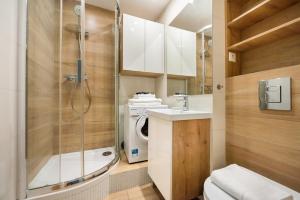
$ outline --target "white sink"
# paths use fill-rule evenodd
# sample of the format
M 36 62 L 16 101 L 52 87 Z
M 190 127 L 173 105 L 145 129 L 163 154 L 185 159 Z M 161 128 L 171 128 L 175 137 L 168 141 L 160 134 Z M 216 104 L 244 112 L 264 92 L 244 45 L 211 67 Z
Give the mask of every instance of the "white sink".
M 212 113 L 209 112 L 192 110 L 185 111 L 173 109 L 149 109 L 149 115 L 171 121 L 186 120 L 200 119 L 204 119 L 211 118 L 212 114 Z

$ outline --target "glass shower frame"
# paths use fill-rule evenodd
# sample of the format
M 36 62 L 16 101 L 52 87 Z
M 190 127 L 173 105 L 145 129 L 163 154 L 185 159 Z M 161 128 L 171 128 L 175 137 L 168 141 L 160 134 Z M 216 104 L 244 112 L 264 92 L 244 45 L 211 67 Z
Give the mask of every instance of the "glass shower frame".
M 119 126 L 119 103 L 118 99 L 119 91 L 119 77 L 118 73 L 119 65 L 119 32 L 120 16 L 119 1 L 115 0 L 115 5 L 114 42 L 114 78 L 115 86 L 114 90 L 115 94 L 115 111 L 114 115 L 115 125 L 115 142 L 114 146 L 115 150 L 115 157 L 112 162 L 100 169 L 90 174 L 84 175 L 84 154 L 85 150 L 84 145 L 84 116 L 83 112 L 84 108 L 84 103 L 81 103 L 80 109 L 81 111 L 80 117 L 81 139 L 81 143 L 80 158 L 81 162 L 80 166 L 81 172 L 81 176 L 73 180 L 65 182 L 60 181 L 56 184 L 48 186 L 44 186 L 39 188 L 29 189 L 26 183 L 26 192 L 27 196 L 34 196 L 43 194 L 51 192 L 56 190 L 65 188 L 69 186 L 89 180 L 95 177 L 99 176 L 109 170 L 119 159 Z M 62 24 L 63 3 L 64 0 L 60 0 L 60 5 L 59 18 L 60 22 L 59 29 L 59 62 L 60 76 L 62 76 L 62 71 L 61 73 L 62 65 L 62 32 L 63 28 Z M 81 93 L 80 97 L 82 102 L 84 102 L 85 88 L 84 90 L 85 67 L 85 49 L 86 48 L 82 48 L 81 53 L 80 51 L 82 60 L 81 80 L 83 83 L 80 89 Z M 85 0 L 80 0 L 81 8 L 80 28 L 81 32 L 81 38 L 86 38 L 85 37 Z M 60 158 L 59 165 L 59 173 L 61 173 L 61 131 L 59 131 L 59 154 Z M 27 7 L 26 13 L 27 17 L 26 32 L 27 36 L 26 43 L 28 42 L 28 0 L 26 1 Z M 25 152 L 27 151 L 26 143 L 27 128 L 25 123 Z M 26 49 L 26 69 L 28 65 L 28 49 Z M 62 77 L 59 77 L 59 92 L 61 95 L 61 83 Z M 59 123 L 61 123 L 62 118 L 61 108 L 59 111 Z M 81 41 L 81 46 L 85 47 L 85 40 L 83 39 Z M 60 94 L 59 101 L 59 106 L 61 106 L 62 99 Z M 28 111 L 26 106 L 25 115 L 25 121 Z M 27 172 L 25 176 L 26 181 L 24 182 L 28 183 L 27 178 Z M 26 172 L 26 162 L 24 167 Z M 26 154 L 24 159 L 27 159 Z M 26 86 L 28 81 L 26 80 Z M 61 127 L 61 124 L 58 126 Z M 61 174 L 58 176 L 61 177 Z M 26 77 L 27 80 L 27 74 Z M 27 85 L 26 88 L 27 91 Z

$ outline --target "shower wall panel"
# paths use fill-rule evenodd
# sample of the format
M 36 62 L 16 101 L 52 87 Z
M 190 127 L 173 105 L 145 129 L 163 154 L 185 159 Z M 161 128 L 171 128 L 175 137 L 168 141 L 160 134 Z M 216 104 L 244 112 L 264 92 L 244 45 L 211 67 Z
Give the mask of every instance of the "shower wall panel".
M 86 4 L 86 32 L 88 32 L 85 42 L 85 68 L 92 99 L 90 110 L 84 116 L 84 150 L 101 148 L 110 146 L 114 146 L 115 141 L 114 118 L 115 101 L 114 92 L 114 34 L 113 29 L 115 17 L 114 11 L 107 10 Z M 80 121 L 77 113 L 72 108 L 70 104 L 74 83 L 63 80 L 62 91 L 62 116 L 61 149 L 62 153 L 72 152 L 81 150 L 81 134 Z M 62 76 L 69 74 L 76 74 L 76 62 L 78 58 L 78 39 L 75 33 L 66 28 L 78 25 L 78 19 L 73 10 L 74 6 L 79 2 L 68 0 L 64 1 L 63 22 L 62 65 Z M 80 106 L 79 96 L 80 92 L 78 88 L 73 94 L 75 108 Z M 85 110 L 89 102 L 85 97 Z
M 27 140 L 27 159 L 28 181 L 31 181 L 32 179 L 53 154 L 54 141 L 54 135 L 58 135 L 59 101 L 59 89 L 58 91 L 59 81 L 58 48 L 59 42 L 59 0 L 30 0 L 28 7 L 28 34 L 27 73 Z

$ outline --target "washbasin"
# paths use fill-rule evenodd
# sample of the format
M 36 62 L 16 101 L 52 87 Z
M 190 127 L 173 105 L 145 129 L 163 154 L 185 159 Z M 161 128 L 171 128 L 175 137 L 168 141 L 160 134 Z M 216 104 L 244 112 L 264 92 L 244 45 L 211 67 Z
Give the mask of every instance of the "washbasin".
M 185 111 L 176 109 L 169 108 L 167 109 L 149 109 L 149 115 L 161 118 L 168 120 L 174 121 L 181 120 L 187 120 L 200 119 L 211 118 L 212 113 L 206 111 L 190 110 Z

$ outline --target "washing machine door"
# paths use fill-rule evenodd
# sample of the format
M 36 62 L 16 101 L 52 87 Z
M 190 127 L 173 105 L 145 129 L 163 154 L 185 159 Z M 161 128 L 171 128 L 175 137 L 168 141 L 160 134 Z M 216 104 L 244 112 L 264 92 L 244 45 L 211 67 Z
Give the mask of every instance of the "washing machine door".
M 148 116 L 144 115 L 143 115 L 139 117 L 136 123 L 136 133 L 139 138 L 145 141 L 148 141 Z

